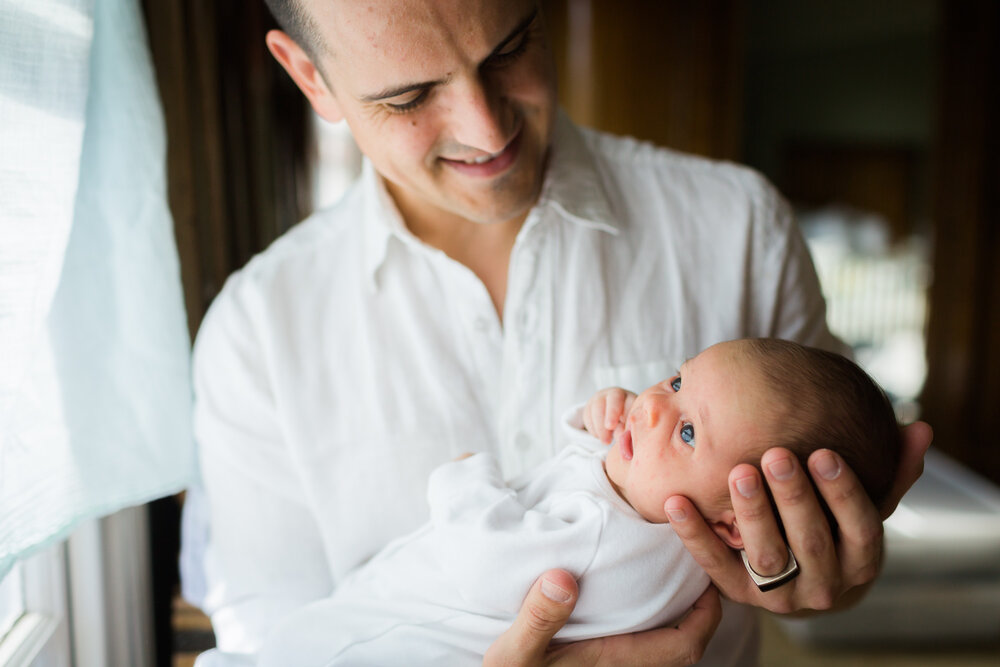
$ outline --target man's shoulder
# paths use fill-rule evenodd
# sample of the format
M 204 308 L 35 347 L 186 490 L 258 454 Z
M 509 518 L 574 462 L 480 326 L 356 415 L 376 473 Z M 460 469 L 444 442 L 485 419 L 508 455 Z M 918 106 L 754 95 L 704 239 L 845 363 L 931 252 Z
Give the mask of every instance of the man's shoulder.
M 294 304 L 309 300 L 312 293 L 317 295 L 323 286 L 346 285 L 332 273 L 348 271 L 356 262 L 362 234 L 361 208 L 355 187 L 333 206 L 315 212 L 289 229 L 227 278 L 222 288 L 211 304 L 202 327 L 211 327 L 214 320 L 236 317 L 252 321 L 268 319 L 268 313 L 277 308 L 287 311 Z
M 586 144 L 612 208 L 634 225 L 674 239 L 698 240 L 707 233 L 734 234 L 740 228 L 752 230 L 755 238 L 765 245 L 785 236 L 793 229 L 793 218 L 787 203 L 769 181 L 755 169 L 735 163 L 682 152 L 630 137 L 623 137 L 581 128 L 582 139 Z
M 775 191 L 766 178 L 752 168 L 733 162 L 687 153 L 628 136 L 616 135 L 588 128 L 579 127 L 582 137 L 598 166 L 609 178 L 637 183 L 645 183 L 652 187 L 679 188 L 699 190 L 713 190 L 724 189 L 734 193 L 738 192 L 751 199 L 769 199 L 775 197 Z
M 229 277 L 227 287 L 245 289 L 255 286 L 261 288 L 290 281 L 303 280 L 302 286 L 322 279 L 321 273 L 346 267 L 357 254 L 357 248 L 361 241 L 363 208 L 359 200 L 357 188 L 352 188 L 340 201 L 329 207 L 316 211 L 286 231 Z
M 327 266 L 338 265 L 338 259 L 350 257 L 354 251 L 353 239 L 361 239 L 363 208 L 359 200 L 358 187 L 348 191 L 341 200 L 329 207 L 316 211 L 286 231 L 261 252 L 252 257 L 238 273 L 252 276 L 258 279 L 265 279 L 284 271 L 310 270 L 317 263 Z

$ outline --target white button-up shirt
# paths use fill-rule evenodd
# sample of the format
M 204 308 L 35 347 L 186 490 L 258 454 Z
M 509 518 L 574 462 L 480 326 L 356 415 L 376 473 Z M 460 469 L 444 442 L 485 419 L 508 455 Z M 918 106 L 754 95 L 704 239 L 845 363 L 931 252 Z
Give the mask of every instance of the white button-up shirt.
M 826 328 L 824 305 L 810 259 L 785 202 L 754 172 L 579 129 L 560 117 L 542 194 L 522 227 L 512 252 L 502 323 L 482 282 L 468 269 L 410 233 L 371 165 L 339 204 L 302 222 L 229 279 L 202 325 L 195 350 L 196 432 L 210 508 L 211 538 L 205 568 L 209 587 L 207 601 L 221 650 L 253 653 L 274 621 L 289 610 L 330 592 L 348 571 L 427 519 L 426 484 L 432 468 L 466 451 L 496 454 L 508 477 L 552 456 L 561 446 L 557 415 L 603 386 L 618 385 L 637 391 L 672 374 L 684 360 L 717 341 L 750 336 L 778 336 L 828 348 L 837 345 Z M 747 616 L 726 611 L 727 622 L 741 627 L 720 632 L 736 650 L 745 645 Z

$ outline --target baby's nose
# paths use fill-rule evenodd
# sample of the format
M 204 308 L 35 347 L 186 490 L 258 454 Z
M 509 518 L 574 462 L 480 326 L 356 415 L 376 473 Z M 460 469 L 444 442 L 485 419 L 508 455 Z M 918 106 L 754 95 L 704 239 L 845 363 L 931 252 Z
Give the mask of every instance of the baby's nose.
M 660 419 L 661 409 L 655 402 L 644 402 L 643 404 L 635 407 L 632 411 L 629 418 L 632 425 L 644 423 L 646 428 L 654 428 Z

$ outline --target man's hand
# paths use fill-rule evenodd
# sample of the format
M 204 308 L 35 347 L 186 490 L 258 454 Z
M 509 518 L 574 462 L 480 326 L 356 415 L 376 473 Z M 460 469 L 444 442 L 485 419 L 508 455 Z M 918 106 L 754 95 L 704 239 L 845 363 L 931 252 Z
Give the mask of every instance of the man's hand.
M 781 614 L 807 609 L 824 610 L 849 604 L 859 597 L 857 588 L 871 583 L 879 572 L 882 549 L 882 520 L 892 513 L 901 498 L 922 473 L 924 456 L 933 436 L 928 424 L 919 422 L 903 428 L 903 448 L 891 496 L 880 510 L 871 503 L 856 477 L 839 456 L 828 450 L 815 451 L 808 459 L 809 473 L 839 524 L 839 543 L 835 540 L 806 475 L 790 452 L 779 447 L 766 451 L 760 462 L 800 569 L 798 578 L 763 594 L 750 579 L 738 554 L 725 545 L 714 533 L 688 499 L 678 495 L 667 500 L 665 508 L 676 533 L 726 597 Z M 773 575 L 784 570 L 788 554 L 757 469 L 743 463 L 732 470 L 729 477 L 730 492 L 744 546 L 753 569 L 763 575 Z
M 692 609 L 676 628 L 666 628 L 631 634 L 589 640 L 550 647 L 551 638 L 566 623 L 577 601 L 577 586 L 571 575 L 561 570 L 552 570 L 540 577 L 531 588 L 512 627 L 497 639 L 484 656 L 484 667 L 531 667 L 543 665 L 555 665 L 592 667 L 624 665 L 653 665 L 670 667 L 693 664 L 700 659 L 721 618 L 721 606 L 717 590 L 711 585 L 695 603 Z
M 585 428 L 589 433 L 603 442 L 608 444 L 621 433 L 624 428 L 627 415 L 636 396 L 633 392 L 617 387 L 613 387 L 597 391 L 586 404 L 582 415 Z

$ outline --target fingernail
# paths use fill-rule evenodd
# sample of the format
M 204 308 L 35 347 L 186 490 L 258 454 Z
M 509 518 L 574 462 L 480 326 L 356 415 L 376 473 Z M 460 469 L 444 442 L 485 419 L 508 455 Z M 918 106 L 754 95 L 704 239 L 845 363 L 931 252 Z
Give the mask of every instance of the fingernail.
M 749 499 L 755 496 L 759 487 L 759 483 L 757 477 L 752 475 L 735 480 L 735 484 L 738 491 L 743 497 Z
M 839 461 L 829 452 L 824 452 L 815 458 L 814 466 L 818 474 L 826 480 L 833 480 L 837 478 L 842 470 Z
M 790 460 L 786 458 L 782 458 L 768 465 L 768 469 L 773 477 L 778 480 L 786 480 L 792 477 L 794 470 Z
M 685 521 L 687 517 L 686 513 L 683 509 L 677 508 L 666 509 L 670 522 L 681 522 Z
M 564 603 L 570 600 L 571 596 L 569 592 L 557 585 L 551 582 L 547 579 L 543 579 L 541 585 L 541 592 L 549 599 L 558 603 Z

